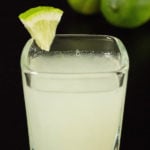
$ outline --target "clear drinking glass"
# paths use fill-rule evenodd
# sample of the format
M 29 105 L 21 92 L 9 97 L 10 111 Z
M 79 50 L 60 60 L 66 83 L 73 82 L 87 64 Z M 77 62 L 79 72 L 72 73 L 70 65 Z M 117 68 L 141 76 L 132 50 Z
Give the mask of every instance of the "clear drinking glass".
M 28 41 L 23 50 L 21 58 L 21 63 L 23 83 L 26 109 L 29 135 L 30 147 L 31 150 L 119 150 L 122 122 L 124 106 L 129 63 L 128 56 L 125 47 L 119 39 L 111 36 L 103 35 L 56 35 L 51 50 L 47 52 L 40 50 L 32 39 Z

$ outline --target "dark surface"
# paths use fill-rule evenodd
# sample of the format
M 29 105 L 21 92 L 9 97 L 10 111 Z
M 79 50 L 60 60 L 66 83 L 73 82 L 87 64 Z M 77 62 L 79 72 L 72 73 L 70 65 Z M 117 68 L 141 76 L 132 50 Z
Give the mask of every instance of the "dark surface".
M 1 50 L 0 67 L 1 65 L 0 75 L 0 79 L 1 111 L 2 118 L 1 121 L 1 141 L 0 143 L 5 145 L 5 150 L 28 150 L 28 140 L 25 110 L 21 81 L 20 64 L 20 56 L 22 48 L 29 37 L 29 35 L 20 22 L 17 17 L 19 13 L 31 7 L 41 5 L 52 5 L 61 8 L 65 11 L 63 18 L 58 28 L 57 33 L 77 33 L 100 34 L 106 34 L 113 35 L 118 37 L 122 40 L 126 47 L 130 58 L 130 68 L 126 101 L 122 137 L 121 146 L 121 150 L 144 150 L 149 149 L 150 129 L 150 90 L 149 92 L 150 77 L 150 22 L 141 27 L 132 30 L 128 29 L 122 29 L 114 27 L 108 24 L 105 20 L 101 15 L 89 16 L 85 16 L 74 13 L 69 7 L 65 1 L 61 0 L 51 0 L 47 1 L 41 0 L 15 0 L 11 1 L 5 1 L 1 4 L 0 15 L 0 22 L 1 44 L 2 45 Z

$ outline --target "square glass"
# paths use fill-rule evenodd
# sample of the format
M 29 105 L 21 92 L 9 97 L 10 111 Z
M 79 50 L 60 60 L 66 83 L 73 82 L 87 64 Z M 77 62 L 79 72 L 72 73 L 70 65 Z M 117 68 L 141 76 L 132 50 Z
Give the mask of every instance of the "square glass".
M 21 57 L 21 64 L 23 84 L 27 118 L 28 126 L 28 131 L 31 150 L 119 150 L 122 124 L 127 81 L 129 65 L 129 61 L 126 49 L 121 41 L 116 37 L 105 35 L 83 35 L 79 34 L 75 35 L 64 34 L 56 36 L 49 52 L 41 50 L 32 39 L 27 42 L 23 50 Z

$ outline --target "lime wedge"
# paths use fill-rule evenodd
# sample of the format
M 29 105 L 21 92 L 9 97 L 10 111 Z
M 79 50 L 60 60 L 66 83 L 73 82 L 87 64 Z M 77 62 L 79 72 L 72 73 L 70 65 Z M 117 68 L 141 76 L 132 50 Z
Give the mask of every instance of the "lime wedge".
M 20 21 L 24 24 L 25 28 L 27 29 L 31 36 L 35 41 L 38 46 L 43 50 L 49 51 L 51 45 L 55 36 L 57 27 L 61 19 L 63 12 L 63 11 L 57 8 L 46 6 L 37 6 L 39 7 L 32 8 L 20 14 L 19 17 Z

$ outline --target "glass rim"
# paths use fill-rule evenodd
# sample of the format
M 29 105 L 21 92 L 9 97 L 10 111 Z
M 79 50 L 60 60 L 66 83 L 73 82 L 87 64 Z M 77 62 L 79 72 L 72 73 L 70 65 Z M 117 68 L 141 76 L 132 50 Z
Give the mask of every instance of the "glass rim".
M 56 34 L 56 37 L 67 38 L 87 38 L 91 39 L 93 38 L 110 39 L 114 41 L 118 45 L 120 53 L 121 53 L 122 60 L 120 68 L 116 70 L 106 71 L 90 72 L 86 72 L 74 73 L 68 72 L 64 73 L 58 72 L 57 73 L 53 72 L 47 72 L 37 71 L 30 68 L 27 63 L 28 53 L 30 49 L 30 47 L 34 40 L 31 38 L 28 40 L 23 48 L 21 55 L 21 59 L 20 64 L 21 62 L 21 68 L 23 72 L 29 73 L 35 75 L 41 75 L 48 76 L 46 75 L 53 77 L 81 77 L 82 75 L 83 79 L 85 77 L 89 77 L 94 75 L 95 77 L 97 76 L 98 78 L 99 74 L 100 74 L 119 73 L 128 71 L 129 67 L 129 60 L 128 56 L 127 51 L 124 45 L 120 39 L 114 36 L 101 34 Z M 29 46 L 27 48 L 27 44 L 30 42 Z

